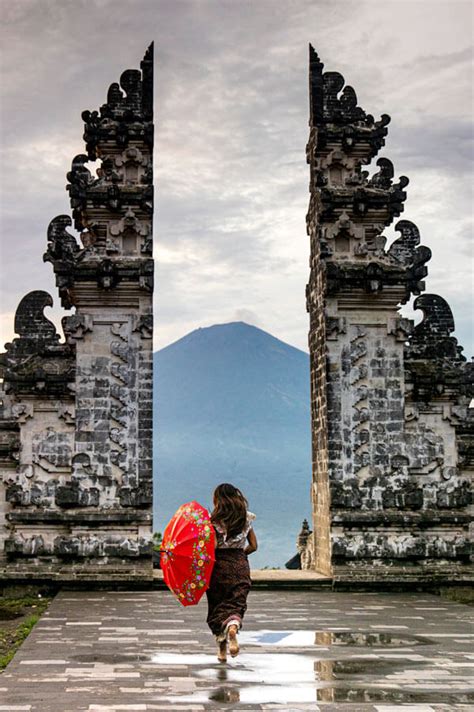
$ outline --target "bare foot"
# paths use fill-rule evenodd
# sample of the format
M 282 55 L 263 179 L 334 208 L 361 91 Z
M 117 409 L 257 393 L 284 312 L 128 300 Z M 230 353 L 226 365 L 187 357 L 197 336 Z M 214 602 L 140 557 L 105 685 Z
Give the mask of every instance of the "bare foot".
M 239 645 L 237 637 L 238 626 L 234 625 L 230 625 L 228 631 L 229 650 L 231 657 L 236 657 L 239 652 Z
M 227 642 L 228 641 L 224 640 L 218 643 L 218 653 L 217 655 L 219 662 L 227 662 Z

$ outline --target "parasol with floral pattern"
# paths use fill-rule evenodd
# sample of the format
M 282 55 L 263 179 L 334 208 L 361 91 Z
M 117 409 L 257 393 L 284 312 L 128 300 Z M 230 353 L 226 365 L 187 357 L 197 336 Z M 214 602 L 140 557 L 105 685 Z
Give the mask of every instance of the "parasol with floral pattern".
M 208 511 L 194 500 L 181 506 L 165 528 L 160 549 L 161 553 L 160 562 L 165 583 L 183 606 L 196 605 L 208 587 L 210 580 L 215 560 L 215 534 Z

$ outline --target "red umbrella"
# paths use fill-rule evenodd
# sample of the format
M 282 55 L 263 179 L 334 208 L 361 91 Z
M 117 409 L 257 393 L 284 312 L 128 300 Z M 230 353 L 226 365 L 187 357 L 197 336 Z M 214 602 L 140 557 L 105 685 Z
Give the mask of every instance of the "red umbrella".
M 193 605 L 197 604 L 208 587 L 215 560 L 215 533 L 207 510 L 194 500 L 181 506 L 169 522 L 164 531 L 161 547 L 161 557 L 160 561 L 165 583 L 183 606 Z

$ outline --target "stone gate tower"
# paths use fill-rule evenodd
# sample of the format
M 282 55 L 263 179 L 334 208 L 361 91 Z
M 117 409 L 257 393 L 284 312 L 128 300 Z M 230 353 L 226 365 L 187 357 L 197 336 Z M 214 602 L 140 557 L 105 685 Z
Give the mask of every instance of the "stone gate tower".
M 323 65 L 314 49 L 310 48 L 310 134 L 306 157 L 310 166 L 310 201 L 307 222 L 311 245 L 310 278 L 307 290 L 312 399 L 314 533 L 302 553 L 303 568 L 313 568 L 344 581 L 384 581 L 464 580 L 471 576 L 469 526 L 471 520 L 470 493 L 474 463 L 474 420 L 468 406 L 472 393 L 473 371 L 452 334 L 455 325 L 449 306 L 440 296 L 424 293 L 430 249 L 421 245 L 417 226 L 406 219 L 394 224 L 399 236 L 388 248 L 384 230 L 404 209 L 408 179 L 403 176 L 395 181 L 393 164 L 386 157 L 378 158 L 376 173 L 363 170 L 384 146 L 390 117 L 384 114 L 378 122 L 358 106 L 355 92 L 338 72 L 323 72 Z M 424 314 L 419 325 L 399 315 L 399 307 L 416 294 L 414 306 Z
M 52 263 L 62 307 L 76 312 L 63 318 L 64 342 L 43 311 L 54 303 L 48 293 L 33 290 L 20 301 L 15 318 L 16 337 L 0 358 L 3 386 L 0 432 L 0 553 L 3 578 L 146 580 L 151 578 L 152 457 L 153 285 L 153 45 L 149 47 L 138 70 L 128 70 L 109 88 L 106 103 L 97 111 L 84 111 L 86 153 L 75 157 L 67 177 L 72 214 L 55 217 L 49 225 L 44 260 Z M 72 225 L 81 234 L 79 243 L 71 230 Z

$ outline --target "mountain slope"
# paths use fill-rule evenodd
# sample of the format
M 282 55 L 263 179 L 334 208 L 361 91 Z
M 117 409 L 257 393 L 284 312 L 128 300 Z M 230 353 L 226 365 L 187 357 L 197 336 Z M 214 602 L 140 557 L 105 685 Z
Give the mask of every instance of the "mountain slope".
M 242 488 L 249 500 L 251 510 L 257 514 L 255 527 L 259 540 L 259 550 L 251 559 L 253 566 L 281 566 L 295 551 L 295 540 L 303 518 L 309 515 L 311 469 L 308 355 L 259 329 L 241 322 L 236 322 L 196 330 L 155 354 L 154 421 L 155 530 L 161 530 L 182 501 L 196 499 L 210 508 L 212 491 L 219 482 L 228 481 Z

